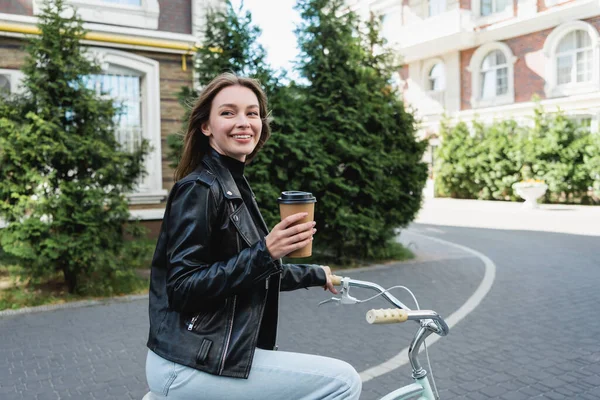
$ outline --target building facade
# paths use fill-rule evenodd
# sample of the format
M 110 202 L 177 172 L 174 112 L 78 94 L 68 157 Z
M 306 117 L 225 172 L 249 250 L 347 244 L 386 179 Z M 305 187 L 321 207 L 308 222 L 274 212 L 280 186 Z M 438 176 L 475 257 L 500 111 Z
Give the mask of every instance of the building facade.
M 90 78 L 90 84 L 103 92 L 107 92 L 126 108 L 119 121 L 118 138 L 124 145 L 131 145 L 143 137 L 149 141 L 153 149 L 145 161 L 146 177 L 140 181 L 136 190 L 128 195 L 133 217 L 142 218 L 154 232 L 159 227 L 167 194 L 173 183 L 173 173 L 166 158 L 166 136 L 181 130 L 184 110 L 177 100 L 177 94 L 183 86 L 194 85 L 193 58 L 195 47 L 200 39 L 207 9 L 222 5 L 222 0 L 67 0 L 69 4 L 75 7 L 85 23 L 85 28 L 89 31 L 83 42 L 102 64 L 102 74 Z M 0 0 L 0 96 L 20 90 L 21 69 L 26 55 L 23 49 L 27 35 L 36 34 L 37 16 L 41 10 L 42 0 Z
M 436 145 L 440 121 L 445 115 L 452 121 L 471 121 L 475 119 L 488 124 L 498 119 L 512 117 L 525 123 L 533 113 L 536 96 L 547 112 L 556 111 L 558 107 L 568 114 L 590 125 L 592 131 L 598 132 L 600 117 L 600 0 L 348 0 L 348 5 L 365 18 L 372 12 L 382 19 L 382 33 L 403 58 L 404 64 L 398 79 L 406 103 L 413 107 L 420 120 L 422 136 L 432 138 L 429 144 Z M 427 156 L 432 163 L 432 151 Z

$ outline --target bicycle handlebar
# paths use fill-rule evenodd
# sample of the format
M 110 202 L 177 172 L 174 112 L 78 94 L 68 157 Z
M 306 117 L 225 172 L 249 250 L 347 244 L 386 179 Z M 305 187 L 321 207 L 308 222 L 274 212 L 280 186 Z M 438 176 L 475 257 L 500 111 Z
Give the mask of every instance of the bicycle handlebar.
M 350 286 L 371 289 L 380 293 L 389 302 L 395 307 L 392 309 L 369 310 L 366 315 L 367 321 L 372 324 L 391 323 L 403 322 L 407 320 L 415 320 L 419 322 L 425 327 L 441 336 L 446 336 L 449 332 L 449 327 L 442 317 L 432 310 L 412 310 L 406 306 L 379 285 L 371 282 L 356 280 L 347 277 L 343 277 L 332 275 L 331 280 L 334 286 L 343 286 L 341 304 L 349 304 L 344 301 L 344 296 L 348 297 L 347 290 Z

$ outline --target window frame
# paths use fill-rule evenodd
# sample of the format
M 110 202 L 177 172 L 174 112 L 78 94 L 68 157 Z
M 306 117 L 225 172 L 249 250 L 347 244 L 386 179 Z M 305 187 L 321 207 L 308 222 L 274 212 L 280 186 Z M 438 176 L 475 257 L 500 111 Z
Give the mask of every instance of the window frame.
M 547 98 L 567 96 L 595 92 L 600 90 L 600 35 L 596 29 L 589 23 L 582 21 L 571 21 L 560 25 L 555 28 L 546 39 L 543 49 L 543 53 L 546 59 L 545 94 Z M 558 84 L 557 51 L 559 45 L 566 36 L 571 33 L 579 30 L 584 31 L 588 34 L 591 40 L 592 58 L 592 76 L 590 81 L 580 82 L 571 82 L 563 84 Z
M 158 0 L 141 0 L 141 5 L 139 6 L 118 4 L 105 2 L 102 0 L 67 0 L 68 4 L 76 7 L 81 18 L 86 22 L 105 23 L 110 20 L 112 25 L 114 25 L 154 30 L 158 29 L 160 9 Z M 33 0 L 33 15 L 39 15 L 41 11 L 43 0 Z
M 143 185 L 137 191 L 127 194 L 129 204 L 158 204 L 167 196 L 167 191 L 163 189 L 162 174 L 161 114 L 160 109 L 160 86 L 159 65 L 158 61 L 123 51 L 106 48 L 98 48 L 92 47 L 87 49 L 89 56 L 95 59 L 101 66 L 103 71 L 109 72 L 111 64 L 117 68 L 121 67 L 135 71 L 140 74 L 141 82 L 140 88 L 142 97 L 142 138 L 148 140 L 152 148 L 144 162 L 147 174 L 143 179 Z
M 480 98 L 483 100 L 487 100 L 501 96 L 507 95 L 508 91 L 508 81 L 507 84 L 506 93 L 498 94 L 498 71 L 506 69 L 508 75 L 508 61 L 504 53 L 500 50 L 496 49 L 489 52 L 485 55 L 481 63 L 479 72 L 481 81 L 480 88 Z M 483 92 L 484 87 L 483 86 L 484 84 L 483 73 L 495 71 L 495 89 L 496 93 L 493 97 L 485 98 Z M 497 53 L 501 53 L 505 58 L 505 64 L 499 64 L 489 67 L 484 71 L 483 65 L 487 58 Z
M 490 107 L 514 103 L 515 99 L 514 74 L 514 65 L 518 58 L 514 56 L 509 46 L 502 42 L 491 42 L 479 47 L 473 54 L 471 58 L 470 63 L 467 69 L 471 74 L 471 108 L 477 108 Z M 496 96 L 492 98 L 482 98 L 482 79 L 481 75 L 482 69 L 482 64 L 485 58 L 493 52 L 499 50 L 504 54 L 506 59 L 508 71 L 507 71 L 508 89 L 506 94 Z

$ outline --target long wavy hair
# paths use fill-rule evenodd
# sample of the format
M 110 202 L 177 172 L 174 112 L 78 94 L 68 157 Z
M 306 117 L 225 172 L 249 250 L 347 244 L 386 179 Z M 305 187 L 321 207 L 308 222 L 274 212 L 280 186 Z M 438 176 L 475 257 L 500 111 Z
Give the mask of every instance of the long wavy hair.
M 253 159 L 269 138 L 271 134 L 268 118 L 267 102 L 267 98 L 258 81 L 254 79 L 239 77 L 232 73 L 222 73 L 213 79 L 203 90 L 193 106 L 189 119 L 187 131 L 185 135 L 181 159 L 174 173 L 174 178 L 176 182 L 196 169 L 204 156 L 209 151 L 209 138 L 203 134 L 201 128 L 204 123 L 208 122 L 211 110 L 212 101 L 219 92 L 225 88 L 237 85 L 248 88 L 253 91 L 258 100 L 259 106 L 259 114 L 262 121 L 262 128 L 259 141 L 253 151 L 246 158 L 246 163 L 248 163 Z

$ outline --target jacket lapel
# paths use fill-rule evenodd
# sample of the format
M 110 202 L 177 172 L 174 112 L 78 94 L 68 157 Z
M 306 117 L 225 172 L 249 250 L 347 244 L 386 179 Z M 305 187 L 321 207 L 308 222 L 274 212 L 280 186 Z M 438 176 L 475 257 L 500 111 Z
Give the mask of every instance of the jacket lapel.
M 230 222 L 234 225 L 239 234 L 249 247 L 262 239 L 260 234 L 245 203 L 230 171 L 220 162 L 219 155 L 212 147 L 207 154 L 203 157 L 203 162 L 208 169 L 213 172 L 222 189 L 224 197 L 227 199 L 231 209 L 229 217 Z M 259 211 L 261 223 L 265 232 L 269 232 Z M 258 208 L 254 199 L 254 192 L 252 196 L 253 205 Z

